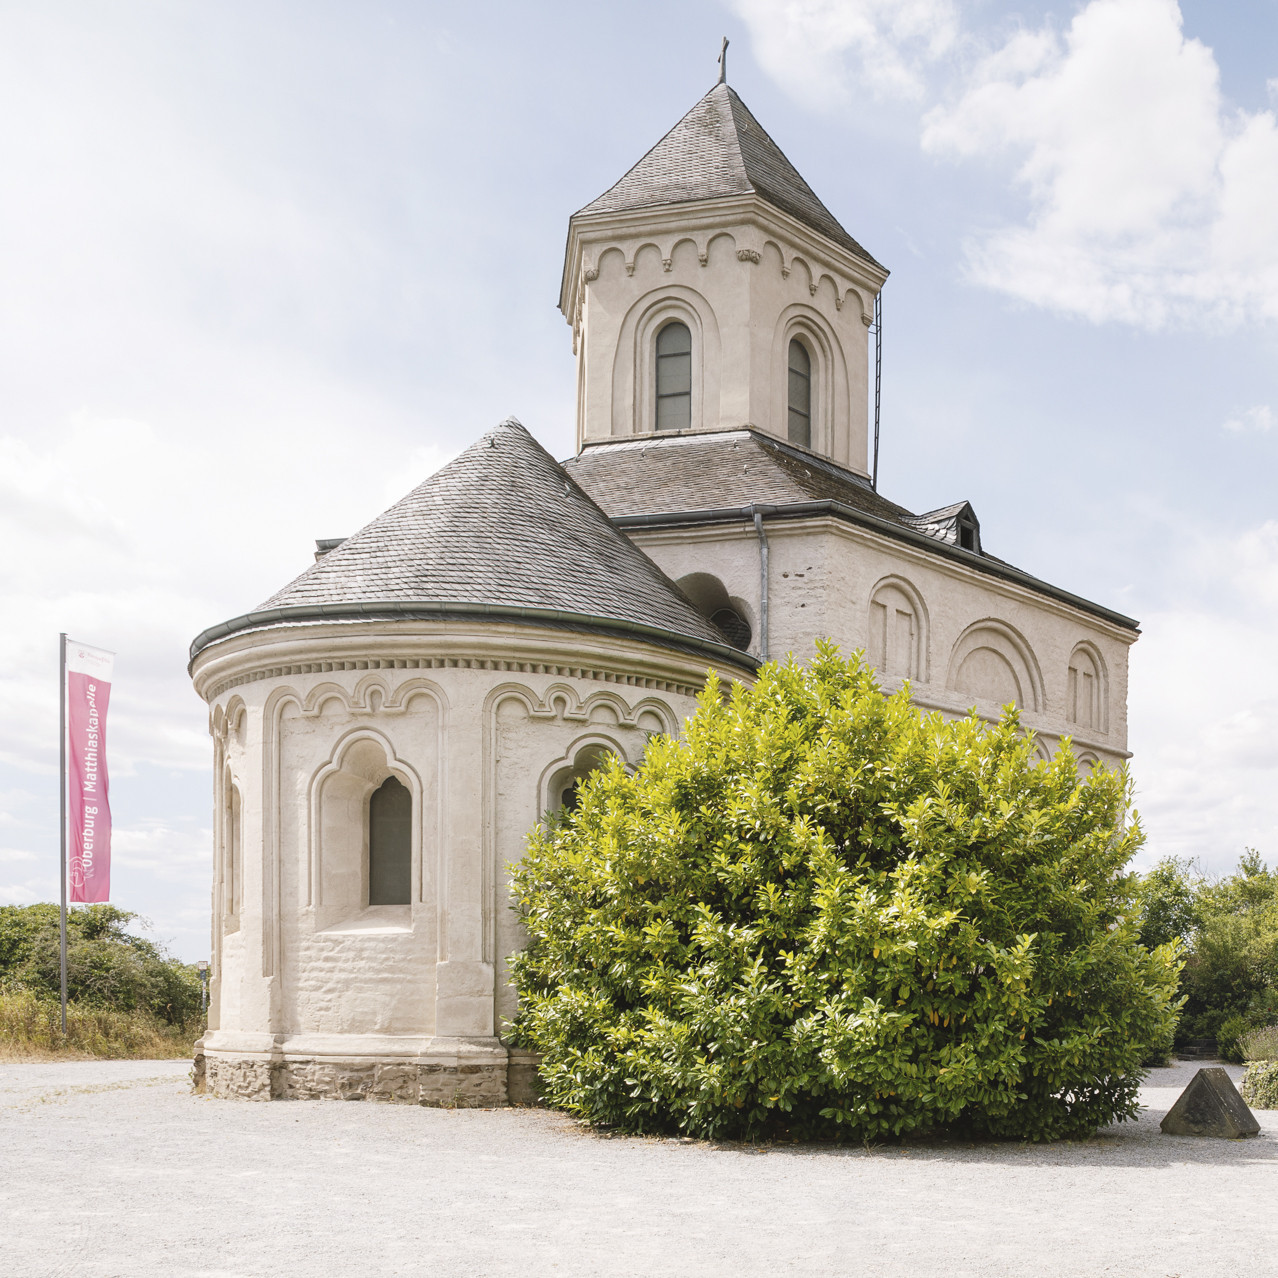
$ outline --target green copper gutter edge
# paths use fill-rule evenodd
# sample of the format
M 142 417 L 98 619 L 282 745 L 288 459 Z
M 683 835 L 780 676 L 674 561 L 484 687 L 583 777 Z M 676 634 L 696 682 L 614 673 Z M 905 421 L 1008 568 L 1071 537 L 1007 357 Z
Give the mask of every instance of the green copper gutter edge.
M 190 645 L 188 672 L 198 655 L 211 645 L 234 634 L 291 622 L 338 620 L 444 620 L 475 617 L 496 621 L 549 625 L 639 639 L 691 655 L 704 654 L 753 673 L 762 664 L 750 654 L 725 644 L 721 645 L 641 623 L 551 609 L 484 604 L 470 602 L 389 600 L 334 604 L 294 605 L 260 610 L 236 617 L 202 631 Z
M 610 516 L 612 523 L 620 529 L 681 526 L 734 521 L 752 521 L 756 512 L 766 518 L 798 518 L 824 514 L 831 515 L 940 555 L 984 573 L 1006 580 L 1100 618 L 1122 629 L 1140 633 L 1139 624 L 1136 620 L 1049 584 L 1007 564 L 948 544 L 926 534 L 857 510 L 832 498 L 777 505 L 757 504 L 744 506 L 640 515 Z

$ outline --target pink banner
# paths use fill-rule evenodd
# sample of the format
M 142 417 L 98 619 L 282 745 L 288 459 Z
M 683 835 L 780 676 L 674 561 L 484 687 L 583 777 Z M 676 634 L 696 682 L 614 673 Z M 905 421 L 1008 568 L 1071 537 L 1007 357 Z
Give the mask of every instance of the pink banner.
M 78 904 L 109 901 L 111 832 L 106 749 L 106 724 L 113 667 L 113 654 L 67 640 L 67 677 L 70 841 L 69 854 L 70 900 Z

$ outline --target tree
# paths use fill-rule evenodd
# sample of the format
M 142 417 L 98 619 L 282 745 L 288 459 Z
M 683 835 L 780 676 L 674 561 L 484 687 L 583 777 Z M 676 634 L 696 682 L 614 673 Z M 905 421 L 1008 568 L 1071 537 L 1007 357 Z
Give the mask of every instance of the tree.
M 511 963 L 522 1006 L 516 1029 L 520 1042 L 542 1053 L 541 1078 L 546 1099 L 591 1121 L 637 1132 L 678 1130 L 705 1137 L 836 1134 L 867 1139 L 940 1128 L 1035 1140 L 1079 1135 L 1135 1114 L 1140 1060 L 1172 1028 L 1178 959 L 1175 941 L 1149 950 L 1137 938 L 1135 879 L 1123 870 L 1143 836 L 1128 812 L 1126 778 L 1100 768 L 1081 781 L 1067 746 L 1041 764 L 1010 707 L 997 725 L 916 712 L 906 690 L 884 697 L 867 667 L 824 644 L 811 665 L 768 664 L 752 687 L 734 686 L 726 699 L 712 676 L 682 739 L 655 738 L 634 775 L 614 761 L 581 784 L 577 809 L 535 829 L 512 884 L 531 942 Z
M 73 1002 L 125 1011 L 143 1010 L 173 1025 L 199 1014 L 202 995 L 197 969 L 167 955 L 159 945 L 127 930 L 139 916 L 110 904 L 94 904 L 69 910 L 67 921 L 68 996 Z M 59 907 L 49 902 L 28 906 L 0 906 L 0 985 L 27 990 L 47 999 L 61 997 Z
M 1201 876 L 1195 873 L 1192 862 L 1185 858 L 1168 857 L 1161 860 L 1137 881 L 1137 898 L 1141 913 L 1140 936 L 1142 943 L 1151 948 L 1175 940 L 1188 947 L 1202 920 L 1199 898 L 1203 884 Z
M 1222 1055 L 1231 1060 L 1241 1059 L 1240 1039 L 1249 1031 L 1278 1022 L 1278 875 L 1271 871 L 1253 848 L 1245 850 L 1236 872 L 1216 880 L 1193 880 L 1192 929 L 1183 982 L 1186 999 L 1179 1035 L 1182 1039 L 1215 1038 Z M 1156 867 L 1142 884 L 1142 893 L 1150 900 L 1163 900 L 1164 887 L 1150 882 L 1162 867 Z

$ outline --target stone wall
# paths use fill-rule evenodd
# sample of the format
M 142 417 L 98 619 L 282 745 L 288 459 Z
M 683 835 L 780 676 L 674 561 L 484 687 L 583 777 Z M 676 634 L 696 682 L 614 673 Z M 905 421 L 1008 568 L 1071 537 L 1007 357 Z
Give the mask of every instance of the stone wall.
M 506 1064 L 473 1064 L 445 1065 L 434 1063 L 252 1058 L 230 1059 L 210 1055 L 196 1060 L 196 1090 L 224 1098 L 257 1101 L 284 1100 L 326 1100 L 369 1101 L 449 1108 L 493 1107 L 508 1104 Z M 525 1063 L 515 1066 L 519 1074 L 515 1103 L 526 1103 L 535 1096 L 530 1079 L 522 1076 L 536 1071 Z

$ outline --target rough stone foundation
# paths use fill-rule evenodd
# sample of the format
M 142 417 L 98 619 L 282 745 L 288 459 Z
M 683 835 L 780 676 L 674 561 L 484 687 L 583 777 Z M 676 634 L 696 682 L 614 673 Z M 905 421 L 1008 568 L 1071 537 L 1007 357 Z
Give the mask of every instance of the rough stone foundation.
M 531 1103 L 535 1098 L 529 1080 L 518 1076 L 515 1089 L 520 1095 L 508 1097 L 507 1067 L 504 1063 L 444 1065 L 427 1062 L 382 1062 L 300 1059 L 272 1060 L 268 1058 L 227 1059 L 212 1055 L 204 1057 L 203 1090 L 218 1097 L 258 1101 L 327 1099 L 407 1104 L 452 1108 L 504 1106 L 508 1103 Z M 527 1065 L 516 1066 L 516 1073 L 527 1072 Z

